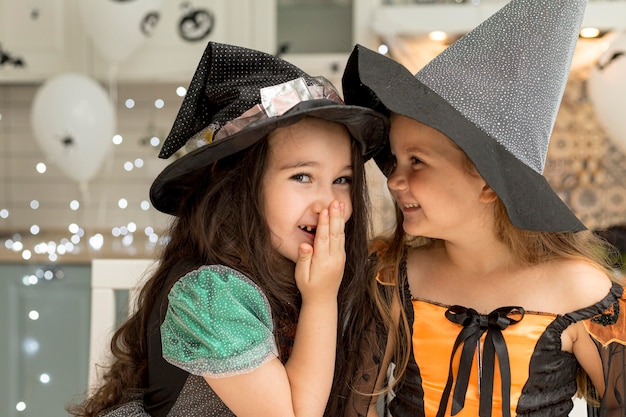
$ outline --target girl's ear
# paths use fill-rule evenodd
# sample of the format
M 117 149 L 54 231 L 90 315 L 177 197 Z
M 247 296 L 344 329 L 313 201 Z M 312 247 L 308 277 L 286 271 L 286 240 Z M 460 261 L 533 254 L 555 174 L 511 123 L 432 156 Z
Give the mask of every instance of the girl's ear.
M 494 190 L 487 184 L 485 183 L 480 194 L 479 198 L 481 202 L 486 203 L 491 203 L 495 202 L 498 197 Z

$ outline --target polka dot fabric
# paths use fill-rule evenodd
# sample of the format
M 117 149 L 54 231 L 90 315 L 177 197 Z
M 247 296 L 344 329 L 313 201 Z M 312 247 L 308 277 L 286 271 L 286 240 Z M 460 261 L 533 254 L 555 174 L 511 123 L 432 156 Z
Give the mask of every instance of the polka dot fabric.
M 241 47 L 211 42 L 206 48 L 191 82 L 171 131 L 163 145 L 159 155 L 160 158 L 168 158 L 186 144 L 191 137 L 209 125 L 214 124 L 218 129 L 227 122 L 236 118 L 255 105 L 261 102 L 260 89 L 303 77 L 309 85 L 318 85 L 318 81 L 290 63 L 269 54 Z

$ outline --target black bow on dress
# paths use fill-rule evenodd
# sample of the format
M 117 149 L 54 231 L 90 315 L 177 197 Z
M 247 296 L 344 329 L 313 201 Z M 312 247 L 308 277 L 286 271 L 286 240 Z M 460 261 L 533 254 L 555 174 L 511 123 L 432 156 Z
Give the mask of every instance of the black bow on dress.
M 447 319 L 463 326 L 454 344 L 450 360 L 448 379 L 442 397 L 437 417 L 444 417 L 447 407 L 454 378 L 452 369 L 453 359 L 459 346 L 463 344 L 457 377 L 452 400 L 452 416 L 456 415 L 464 406 L 474 354 L 479 344 L 481 336 L 486 332 L 482 360 L 482 366 L 479 370 L 479 389 L 480 393 L 479 412 L 479 417 L 490 417 L 492 413 L 492 403 L 495 361 L 496 355 L 498 359 L 502 385 L 502 411 L 503 417 L 510 417 L 510 399 L 511 377 L 508 352 L 502 331 L 510 325 L 518 323 L 524 316 L 524 309 L 520 307 L 501 307 L 486 315 L 479 314 L 476 310 L 459 306 L 452 306 L 445 313 Z

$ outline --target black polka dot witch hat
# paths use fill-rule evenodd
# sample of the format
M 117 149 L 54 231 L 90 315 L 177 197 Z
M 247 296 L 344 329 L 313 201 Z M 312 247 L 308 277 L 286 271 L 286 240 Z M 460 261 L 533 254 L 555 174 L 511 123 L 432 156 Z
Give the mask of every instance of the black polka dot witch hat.
M 343 82 L 344 97 L 347 103 L 366 106 L 385 112 L 392 112 L 414 119 L 442 132 L 466 153 L 503 203 L 511 221 L 519 229 L 556 232 L 585 230 L 584 226 L 563 202 L 542 175 L 550 137 L 567 80 L 586 4 L 586 0 L 512 0 L 492 16 L 450 46 L 414 75 L 397 62 L 359 45 L 354 48 L 344 73 Z M 388 174 L 392 158 L 387 148 L 374 158 L 383 172 Z
M 322 77 L 312 77 L 297 67 L 275 56 L 258 51 L 236 46 L 211 42 L 205 49 L 170 132 L 158 156 L 164 158 L 186 151 L 184 155 L 170 164 L 157 177 L 150 188 L 150 196 L 153 206 L 161 212 L 176 215 L 177 208 L 189 189 L 188 180 L 191 174 L 221 159 L 246 149 L 278 128 L 290 125 L 308 116 L 339 122 L 347 127 L 350 133 L 361 145 L 365 159 L 370 158 L 383 143 L 388 130 L 388 121 L 385 116 L 369 108 L 345 105 L 332 84 Z

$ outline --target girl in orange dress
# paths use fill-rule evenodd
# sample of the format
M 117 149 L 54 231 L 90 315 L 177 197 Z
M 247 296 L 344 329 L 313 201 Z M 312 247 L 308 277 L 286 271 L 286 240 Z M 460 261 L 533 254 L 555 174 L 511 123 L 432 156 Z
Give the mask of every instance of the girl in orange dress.
M 397 226 L 391 236 L 374 242 L 378 268 L 379 305 L 390 330 L 386 359 L 379 377 L 379 387 L 387 380 L 385 415 L 397 417 L 490 416 L 568 417 L 577 391 L 585 397 L 594 416 L 626 417 L 626 305 L 622 286 L 609 261 L 610 248 L 583 225 L 557 195 L 542 175 L 551 131 L 562 95 L 585 6 L 585 0 L 513 0 L 489 19 L 448 48 L 414 76 L 395 61 L 358 45 L 352 53 L 343 79 L 346 102 L 368 106 L 390 115 L 391 121 L 388 148 L 374 157 L 385 176 L 397 210 Z M 377 415 L 376 401 L 372 401 L 370 415 Z M 388 363 L 395 365 L 393 372 L 386 372 Z

